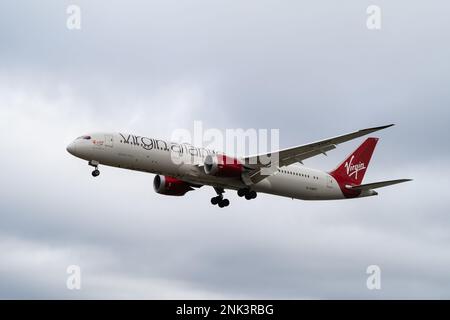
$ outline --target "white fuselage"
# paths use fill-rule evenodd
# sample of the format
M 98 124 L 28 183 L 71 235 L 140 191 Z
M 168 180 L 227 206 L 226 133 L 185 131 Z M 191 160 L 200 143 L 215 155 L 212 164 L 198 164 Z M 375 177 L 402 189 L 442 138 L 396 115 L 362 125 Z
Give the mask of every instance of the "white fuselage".
M 144 137 L 118 133 L 99 133 L 90 135 L 90 139 L 86 140 L 81 138 L 76 140 L 67 148 L 70 153 L 80 158 L 90 161 L 95 161 L 103 165 L 163 175 L 180 179 L 193 184 L 208 185 L 225 189 L 232 189 L 236 190 L 248 187 L 240 178 L 219 177 L 206 174 L 202 166 L 207 154 L 218 153 L 213 151 L 194 147 L 188 144 L 180 144 Z M 329 200 L 345 198 L 336 180 L 328 173 L 298 165 L 290 165 L 279 169 L 275 174 L 251 186 L 254 191 L 303 200 Z M 183 163 L 177 160 L 181 153 L 192 155 L 193 162 Z

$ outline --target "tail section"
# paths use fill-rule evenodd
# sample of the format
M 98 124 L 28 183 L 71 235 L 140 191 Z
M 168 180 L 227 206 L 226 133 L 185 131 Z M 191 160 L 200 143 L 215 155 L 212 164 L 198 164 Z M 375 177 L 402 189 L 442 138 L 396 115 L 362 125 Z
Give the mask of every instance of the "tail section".
M 367 138 L 353 153 L 336 168 L 330 174 L 339 184 L 339 185 L 343 187 L 347 185 L 352 186 L 356 186 L 361 184 L 363 180 L 366 171 L 376 145 L 378 141 L 378 138 Z

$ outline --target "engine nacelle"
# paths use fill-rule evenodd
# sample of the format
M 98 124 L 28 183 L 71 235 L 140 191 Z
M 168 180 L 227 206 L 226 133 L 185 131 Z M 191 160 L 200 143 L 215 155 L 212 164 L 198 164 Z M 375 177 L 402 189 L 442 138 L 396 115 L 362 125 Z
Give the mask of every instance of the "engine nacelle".
M 156 175 L 153 182 L 154 191 L 160 194 L 175 196 L 182 196 L 189 191 L 194 190 L 189 184 L 181 180 L 172 177 L 166 176 Z
M 229 157 L 225 155 L 207 155 L 205 159 L 204 166 L 204 170 L 206 174 L 211 175 L 223 177 L 240 177 L 242 173 L 243 169 L 243 165 L 236 159 Z

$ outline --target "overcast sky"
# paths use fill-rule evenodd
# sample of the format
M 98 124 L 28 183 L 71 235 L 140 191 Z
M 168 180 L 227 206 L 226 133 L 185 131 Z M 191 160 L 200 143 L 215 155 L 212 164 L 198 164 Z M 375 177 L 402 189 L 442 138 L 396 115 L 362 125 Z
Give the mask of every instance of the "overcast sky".
M 450 45 L 449 1 L 311 1 L 95 1 L 5 1 L 0 2 L 0 167 L 0 298 L 429 298 L 450 298 L 450 200 L 449 193 Z M 202 121 L 205 128 L 280 129 L 280 147 L 292 146 L 367 127 L 392 123 L 397 125 L 375 135 L 381 138 L 364 181 L 368 182 L 396 178 L 414 178 L 413 182 L 378 190 L 380 196 L 346 201 L 308 202 L 260 194 L 256 200 L 246 201 L 227 191 L 231 204 L 226 210 L 213 207 L 209 202 L 215 191 L 209 186 L 176 198 L 155 194 L 152 187 L 153 175 L 103 167 L 101 176 L 94 180 L 86 163 L 69 155 L 64 148 L 77 136 L 92 131 L 123 131 L 168 139 L 173 131 L 180 128 L 192 129 L 194 120 Z M 305 165 L 329 171 L 360 143 L 362 139 L 339 146 L 326 157 L 321 156 L 305 161 Z M 66 289 L 66 267 L 79 264 L 82 274 L 82 290 Z M 382 8 L 382 30 L 368 30 L 366 8 L 373 3 Z M 366 267 L 377 264 L 381 269 L 381 290 L 366 289 Z M 81 7 L 81 30 L 67 30 L 67 8 L 71 3 Z

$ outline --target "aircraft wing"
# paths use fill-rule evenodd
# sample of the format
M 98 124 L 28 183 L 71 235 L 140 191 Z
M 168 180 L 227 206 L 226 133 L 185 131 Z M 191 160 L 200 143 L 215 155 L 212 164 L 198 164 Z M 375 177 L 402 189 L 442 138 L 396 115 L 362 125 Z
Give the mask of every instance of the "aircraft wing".
M 372 183 L 359 185 L 357 186 L 346 186 L 346 188 L 353 190 L 359 190 L 363 191 L 368 190 L 379 188 L 396 184 L 405 182 L 412 181 L 412 179 L 399 179 L 395 180 L 385 181 Z
M 394 124 L 363 129 L 346 134 L 307 144 L 268 153 L 246 157 L 244 159 L 246 167 L 253 168 L 244 177 L 244 182 L 248 185 L 256 183 L 264 179 L 271 174 L 266 172 L 261 171 L 262 168 L 271 168 L 274 173 L 278 167 L 286 166 L 297 162 L 301 162 L 306 159 L 313 157 L 320 154 L 326 154 L 326 152 L 336 148 L 337 145 L 360 137 L 371 133 L 380 130 L 393 126 Z

